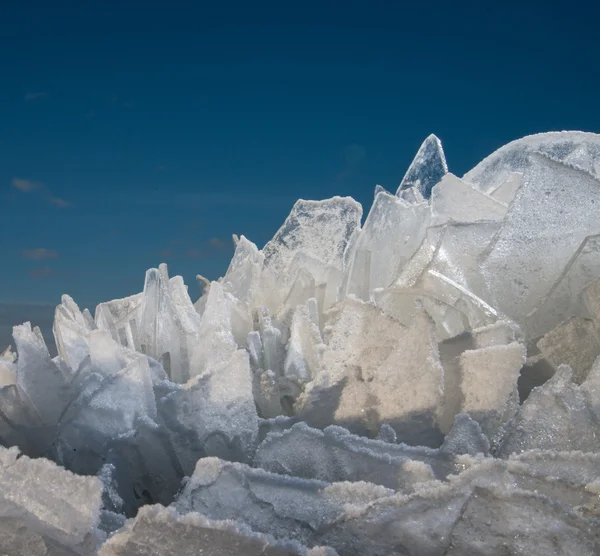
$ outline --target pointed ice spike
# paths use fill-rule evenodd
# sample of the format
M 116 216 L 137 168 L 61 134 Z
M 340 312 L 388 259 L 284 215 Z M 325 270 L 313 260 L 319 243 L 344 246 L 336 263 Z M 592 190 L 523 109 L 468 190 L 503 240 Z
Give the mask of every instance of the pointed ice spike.
M 396 193 L 399 197 L 401 191 L 414 186 L 425 198 L 429 198 L 433 187 L 439 182 L 448 171 L 447 165 L 441 142 L 433 133 L 423 142 L 405 175 Z

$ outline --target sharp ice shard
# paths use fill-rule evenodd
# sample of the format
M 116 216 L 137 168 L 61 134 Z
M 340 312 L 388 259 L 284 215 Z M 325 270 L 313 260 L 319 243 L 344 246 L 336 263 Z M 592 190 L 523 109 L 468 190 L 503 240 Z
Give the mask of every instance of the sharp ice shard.
M 400 197 L 406 189 L 414 188 L 423 198 L 428 199 L 434 186 L 442 180 L 448 169 L 445 156 L 440 139 L 431 133 L 423 142 L 410 166 L 402 180 L 396 194 Z

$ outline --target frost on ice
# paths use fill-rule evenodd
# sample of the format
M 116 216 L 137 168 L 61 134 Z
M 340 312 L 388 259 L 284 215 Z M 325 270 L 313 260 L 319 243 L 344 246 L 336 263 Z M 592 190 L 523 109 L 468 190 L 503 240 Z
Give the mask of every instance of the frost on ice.
M 235 254 L 224 277 L 211 283 L 199 276 L 205 291 L 193 302 L 181 277 L 170 277 L 166 264 L 147 271 L 141 294 L 100 304 L 93 315 L 65 294 L 57 308 L 53 330 L 59 355 L 52 359 L 39 330 L 28 323 L 14 327 L 14 346 L 0 356 L 0 553 L 14 555 L 246 554 L 393 555 L 600 554 L 600 136 L 575 131 L 530 136 L 502 147 L 461 178 L 449 172 L 440 141 L 433 134 L 424 141 L 395 195 L 380 187 L 362 225 L 362 207 L 349 197 L 297 202 L 276 236 L 261 249 L 244 236 L 234 236 Z

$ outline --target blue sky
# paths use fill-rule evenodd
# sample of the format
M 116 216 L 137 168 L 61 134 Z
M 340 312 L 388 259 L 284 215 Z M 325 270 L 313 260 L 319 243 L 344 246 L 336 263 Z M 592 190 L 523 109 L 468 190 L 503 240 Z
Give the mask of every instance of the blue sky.
M 600 132 L 598 7 L 591 2 L 425 2 L 285 2 L 60 2 L 7 0 L 0 6 L 0 262 L 0 302 L 57 304 L 64 291 L 83 306 L 141 291 L 145 269 L 166 261 L 172 274 L 183 274 L 194 298 L 196 273 L 215 279 L 225 271 L 232 252 L 231 233 L 243 234 L 261 246 L 277 230 L 297 198 L 322 199 L 339 193 L 369 204 L 376 183 L 395 190 L 422 140 L 431 132 L 442 138 L 450 170 L 460 175 L 502 144 L 529 133 L 573 128 Z

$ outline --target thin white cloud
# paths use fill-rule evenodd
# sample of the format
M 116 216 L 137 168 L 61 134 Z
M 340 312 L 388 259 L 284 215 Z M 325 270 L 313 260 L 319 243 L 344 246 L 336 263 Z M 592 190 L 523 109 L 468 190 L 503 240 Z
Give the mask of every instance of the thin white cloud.
M 22 192 L 27 193 L 43 188 L 43 183 L 37 182 L 30 180 L 18 178 L 13 178 L 11 183 L 12 187 Z
M 38 261 L 57 258 L 58 254 L 56 250 L 43 248 L 35 248 L 37 249 L 25 250 L 23 252 L 23 257 L 30 260 Z
M 11 180 L 12 187 L 23 193 L 30 193 L 36 191 L 41 192 L 49 203 L 58 208 L 65 208 L 71 205 L 71 203 L 61 198 L 54 196 L 45 185 L 41 182 L 16 177 Z
M 49 202 L 55 206 L 59 208 L 65 208 L 71 205 L 70 204 L 69 202 L 57 197 L 50 195 L 49 198 Z
M 213 237 L 208 240 L 209 246 L 210 244 L 213 248 L 220 249 L 224 249 L 231 248 L 233 243 L 225 241 L 219 238 Z
M 44 98 L 48 96 L 46 92 L 29 92 L 25 94 L 25 100 L 29 102 L 38 100 Z

